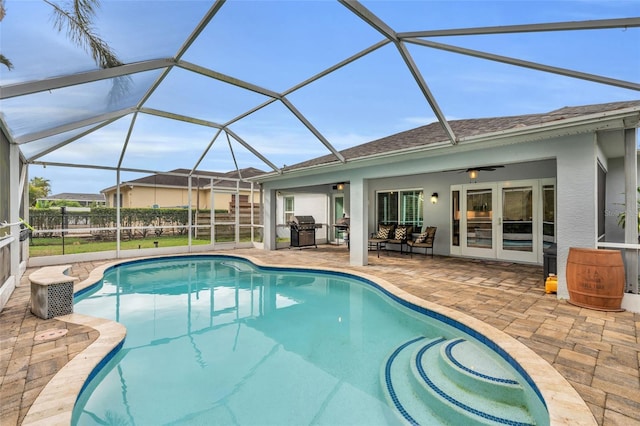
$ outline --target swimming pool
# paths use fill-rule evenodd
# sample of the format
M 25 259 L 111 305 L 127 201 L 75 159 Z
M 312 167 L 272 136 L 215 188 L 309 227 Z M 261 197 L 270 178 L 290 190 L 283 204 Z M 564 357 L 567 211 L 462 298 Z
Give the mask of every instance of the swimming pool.
M 436 423 L 438 414 L 447 418 L 503 424 L 547 424 L 548 414 L 538 392 L 524 371 L 498 347 L 499 356 L 488 349 L 493 343 L 455 321 L 400 300 L 368 280 L 338 273 L 257 267 L 245 260 L 228 256 L 201 256 L 123 263 L 106 271 L 101 287 L 79 296 L 74 311 L 114 319 L 127 325 L 128 333 L 123 347 L 87 385 L 76 404 L 73 424 L 117 423 L 122 424 L 192 423 L 243 424 L 351 424 Z M 497 396 L 493 402 L 485 404 L 473 391 Z M 426 400 L 435 410 L 431 412 L 423 406 Z

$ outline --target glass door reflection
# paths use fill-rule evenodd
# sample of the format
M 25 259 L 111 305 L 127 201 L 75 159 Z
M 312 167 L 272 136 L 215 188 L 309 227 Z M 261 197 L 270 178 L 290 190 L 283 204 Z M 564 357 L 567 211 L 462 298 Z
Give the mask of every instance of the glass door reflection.
M 489 188 L 482 189 L 470 189 L 466 191 L 466 227 L 467 231 L 466 248 L 493 249 L 493 191 Z
M 543 195 L 543 240 L 544 248 L 548 248 L 552 244 L 556 242 L 555 215 L 555 184 L 549 184 L 542 187 Z
M 533 252 L 533 189 L 530 185 L 526 187 L 512 188 L 502 188 L 502 249 L 506 250 L 524 252 Z

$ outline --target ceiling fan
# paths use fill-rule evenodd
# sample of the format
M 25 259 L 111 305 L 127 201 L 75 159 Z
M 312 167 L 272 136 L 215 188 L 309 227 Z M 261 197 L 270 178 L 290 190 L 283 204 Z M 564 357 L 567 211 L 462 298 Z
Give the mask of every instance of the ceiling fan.
M 468 173 L 475 170 L 476 171 L 494 171 L 498 168 L 502 168 L 505 166 L 503 165 L 494 165 L 490 166 L 470 167 L 464 171 Z
M 467 168 L 464 172 L 469 174 L 470 179 L 476 179 L 479 171 L 494 171 L 498 168 L 502 168 L 505 166 L 503 165 L 494 165 L 490 166 L 484 166 Z

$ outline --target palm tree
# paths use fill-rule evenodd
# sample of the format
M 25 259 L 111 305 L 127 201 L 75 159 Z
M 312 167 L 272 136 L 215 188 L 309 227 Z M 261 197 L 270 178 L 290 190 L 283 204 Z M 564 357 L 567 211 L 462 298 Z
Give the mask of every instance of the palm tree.
M 99 0 L 73 0 L 64 6 L 49 0 L 41 0 L 53 8 L 53 16 L 54 28 L 59 32 L 66 31 L 68 37 L 72 42 L 90 53 L 96 64 L 102 68 L 109 68 L 122 65 L 122 63 L 104 40 L 101 39 L 95 32 L 93 26 L 93 21 L 96 11 L 100 6 Z M 0 63 L 10 70 L 14 67 L 9 59 L 0 53 Z M 0 0 L 0 22 L 6 16 L 5 0 Z
M 38 199 L 47 197 L 51 192 L 51 185 L 49 179 L 44 178 L 40 177 L 35 177 L 30 180 L 29 185 L 29 200 L 30 206 L 35 206 Z

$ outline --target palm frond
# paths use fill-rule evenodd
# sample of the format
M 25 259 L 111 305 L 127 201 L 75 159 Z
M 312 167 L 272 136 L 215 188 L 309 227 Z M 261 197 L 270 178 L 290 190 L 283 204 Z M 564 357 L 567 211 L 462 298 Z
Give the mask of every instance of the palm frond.
M 100 6 L 99 0 L 70 0 L 66 5 L 61 6 L 49 0 L 43 0 L 53 8 L 53 16 L 54 26 L 59 32 L 66 31 L 68 39 L 89 53 L 98 66 L 105 69 L 124 65 L 109 46 L 95 31 L 93 23 L 97 10 Z M 108 104 L 113 105 L 130 91 L 132 83 L 131 76 L 122 76 L 113 79 L 112 88 L 108 95 Z
M 10 71 L 13 67 L 13 65 L 9 59 L 4 56 L 5 55 L 0 54 L 0 64 L 5 65 Z
M 618 218 L 618 226 L 625 228 L 626 224 L 626 212 L 622 211 L 624 212 L 619 213 Z M 637 222 L 639 237 L 639 242 L 640 240 L 640 187 L 637 188 L 639 198 L 637 203 L 638 205 L 638 217 Z M 626 204 L 622 203 L 619 205 L 626 206 L 624 205 Z
M 93 27 L 92 20 L 95 15 L 95 10 L 99 5 L 99 0 L 73 0 L 72 4 L 65 8 L 49 0 L 43 0 L 53 8 L 53 15 L 54 27 L 60 32 L 66 31 L 67 37 L 74 43 L 90 53 L 94 61 L 102 68 L 109 68 L 118 66 L 123 64 L 105 41 L 100 38 L 95 32 Z
M 14 67 L 10 60 L 6 57 L 4 55 L 0 54 L 0 64 L 4 65 L 5 66 L 10 70 Z M 1 22 L 4 18 L 6 14 L 6 10 L 4 4 L 4 0 L 0 0 L 0 20 Z

